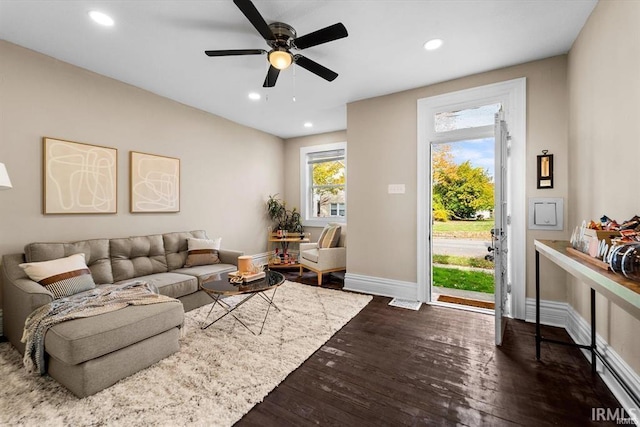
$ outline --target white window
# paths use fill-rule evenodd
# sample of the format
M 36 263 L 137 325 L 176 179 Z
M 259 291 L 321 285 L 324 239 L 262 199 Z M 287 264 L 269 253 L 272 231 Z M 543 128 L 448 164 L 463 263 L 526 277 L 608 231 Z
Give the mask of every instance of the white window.
M 453 111 L 439 112 L 434 115 L 434 125 L 436 133 L 465 129 L 489 126 L 494 127 L 495 115 L 501 108 L 501 103 L 491 103 L 493 104 Z
M 322 226 L 335 221 L 342 222 L 346 220 L 346 143 L 336 143 L 317 146 L 304 147 L 300 148 L 300 168 L 301 196 L 300 201 L 303 224 L 309 226 Z
M 330 215 L 333 216 L 345 216 L 346 208 L 346 204 L 344 203 L 331 203 L 330 206 Z

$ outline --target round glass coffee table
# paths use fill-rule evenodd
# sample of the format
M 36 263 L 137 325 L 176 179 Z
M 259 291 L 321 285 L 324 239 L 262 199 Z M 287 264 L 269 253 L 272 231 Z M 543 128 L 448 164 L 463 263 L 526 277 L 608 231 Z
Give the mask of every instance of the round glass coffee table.
M 244 283 L 231 283 L 228 273 L 213 274 L 203 278 L 200 285 L 200 289 L 207 293 L 214 301 L 204 322 L 205 324 L 216 305 L 223 307 L 224 313 L 205 326 L 200 327 L 204 330 L 228 315 L 232 316 L 249 331 L 255 335 L 261 334 L 265 324 L 271 307 L 280 311 L 273 301 L 278 287 L 283 284 L 285 280 L 283 274 L 275 271 L 267 270 L 264 278 Z M 262 299 L 268 303 L 264 318 L 260 330 L 257 334 L 239 318 L 233 312 L 256 295 L 260 296 Z M 235 295 L 246 295 L 241 301 L 234 305 L 228 304 L 224 301 L 224 297 Z M 273 290 L 270 296 L 265 292 Z

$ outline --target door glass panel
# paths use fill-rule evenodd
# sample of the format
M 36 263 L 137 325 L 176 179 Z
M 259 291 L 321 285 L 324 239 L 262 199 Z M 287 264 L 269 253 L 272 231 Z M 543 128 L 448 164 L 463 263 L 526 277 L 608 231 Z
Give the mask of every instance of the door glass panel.
M 461 110 L 436 113 L 434 117 L 435 131 L 439 133 L 462 129 L 472 128 L 493 125 L 495 120 L 495 115 L 500 109 L 501 103 L 487 105 Z

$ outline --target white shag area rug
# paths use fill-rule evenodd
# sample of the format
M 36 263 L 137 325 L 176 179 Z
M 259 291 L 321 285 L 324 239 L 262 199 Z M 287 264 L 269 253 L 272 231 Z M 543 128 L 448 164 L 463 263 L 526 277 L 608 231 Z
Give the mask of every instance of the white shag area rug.
M 49 376 L 35 377 L 27 374 L 21 363 L 21 355 L 8 343 L 0 343 L 0 425 L 94 426 L 103 425 L 183 425 L 230 426 L 237 421 L 319 348 L 337 331 L 366 306 L 373 297 L 288 282 L 278 288 L 274 301 L 281 311 L 271 308 L 262 335 L 254 336 L 229 315 L 204 331 L 200 327 L 210 309 L 210 305 L 186 313 L 180 351 L 145 370 L 139 372 L 92 396 L 80 400 Z M 257 295 L 235 312 L 243 321 L 258 330 L 268 304 Z M 217 306 L 212 315 L 223 313 Z

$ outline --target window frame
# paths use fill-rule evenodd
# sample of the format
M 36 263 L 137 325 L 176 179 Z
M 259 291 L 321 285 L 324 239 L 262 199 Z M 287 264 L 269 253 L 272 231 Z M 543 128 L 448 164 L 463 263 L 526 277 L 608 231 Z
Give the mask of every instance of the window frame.
M 336 143 L 326 144 L 302 147 L 300 149 L 300 209 L 303 226 L 318 227 L 323 227 L 330 223 L 346 223 L 347 211 L 346 213 L 347 197 L 348 176 L 347 165 L 347 146 L 346 142 L 338 142 Z M 333 216 L 322 218 L 316 218 L 312 216 L 311 204 L 311 174 L 307 162 L 307 155 L 314 153 L 328 151 L 340 150 L 344 150 L 345 174 L 345 183 L 344 187 L 345 197 L 345 216 Z

